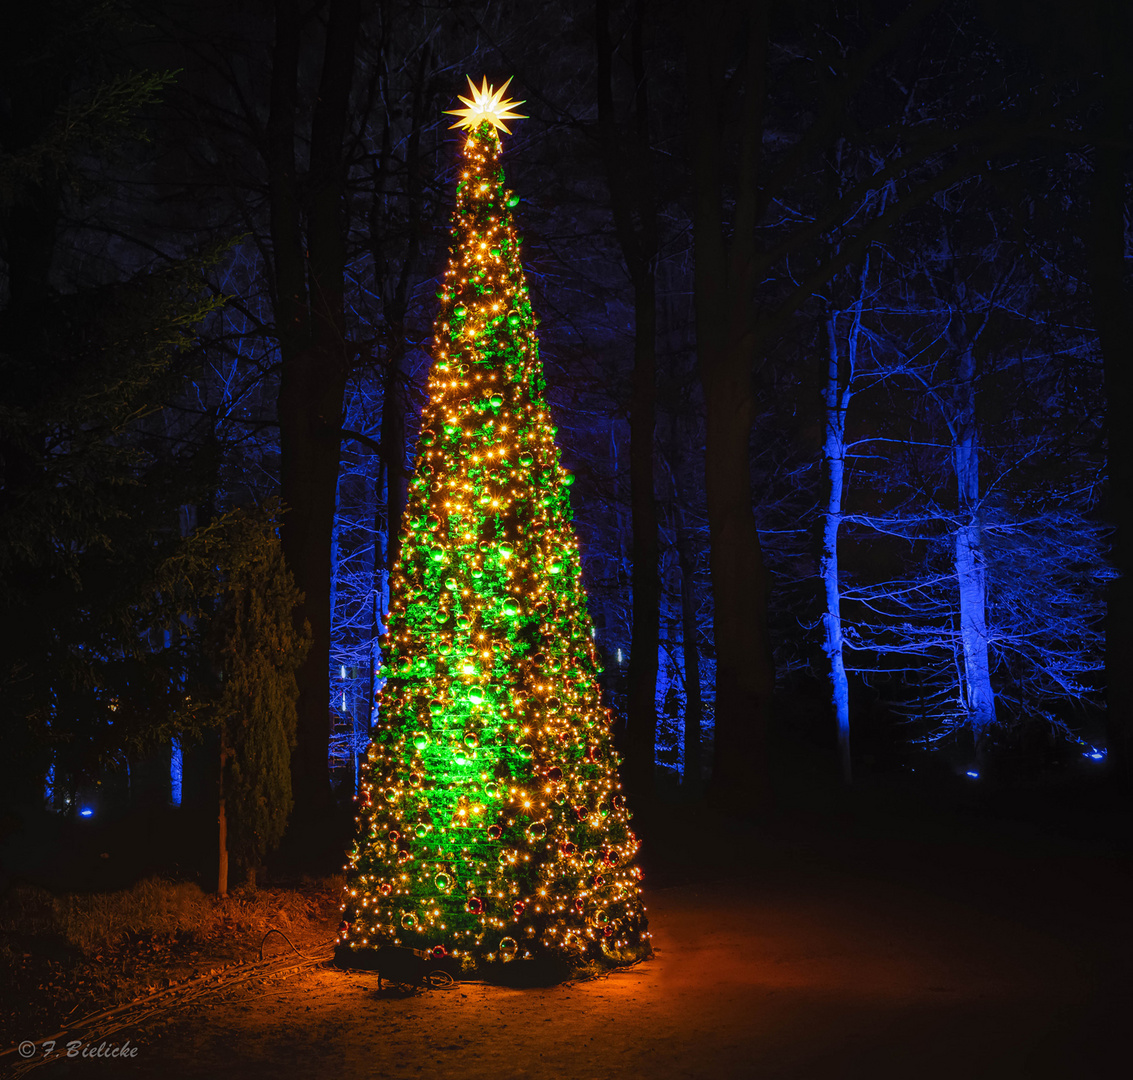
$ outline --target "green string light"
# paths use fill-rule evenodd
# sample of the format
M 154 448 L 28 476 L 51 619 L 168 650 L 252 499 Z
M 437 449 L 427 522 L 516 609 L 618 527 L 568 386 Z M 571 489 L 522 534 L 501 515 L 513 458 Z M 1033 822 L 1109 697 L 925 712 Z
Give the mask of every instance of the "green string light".
M 402 556 L 393 570 L 378 730 L 367 753 L 358 816 L 358 838 L 349 861 L 340 952 L 359 953 L 394 944 L 461 958 L 466 967 L 551 954 L 573 961 L 625 962 L 649 953 L 649 941 L 628 808 L 622 795 L 584 589 L 568 494 L 573 477 L 562 467 L 545 398 L 537 335 L 511 210 L 519 200 L 505 185 L 497 126 L 485 119 L 467 136 L 454 217 L 452 257 L 440 293 L 429 392 L 401 534 Z

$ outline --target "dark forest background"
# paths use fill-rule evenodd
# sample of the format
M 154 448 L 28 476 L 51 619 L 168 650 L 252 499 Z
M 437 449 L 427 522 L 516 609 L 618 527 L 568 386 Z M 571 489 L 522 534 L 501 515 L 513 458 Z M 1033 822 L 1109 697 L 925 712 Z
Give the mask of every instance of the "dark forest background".
M 504 146 L 560 447 L 577 480 L 572 496 L 597 642 L 633 798 L 707 799 L 728 813 L 760 814 L 789 775 L 832 787 L 881 773 L 960 783 L 1007 784 L 1054 772 L 1128 775 L 1131 751 L 1130 471 L 1133 398 L 1128 350 L 1129 8 L 1111 0 L 850 2 L 570 0 L 555 5 L 361 0 L 226 2 L 45 0 L 6 11 L 0 45 L 0 696 L 5 834 L 34 816 L 119 818 L 166 830 L 173 814 L 207 823 L 226 800 L 230 850 L 253 871 L 279 841 L 297 866 L 336 866 L 381 683 L 381 633 L 423 396 L 438 282 L 447 262 L 457 143 L 442 112 L 481 75 L 526 102 Z

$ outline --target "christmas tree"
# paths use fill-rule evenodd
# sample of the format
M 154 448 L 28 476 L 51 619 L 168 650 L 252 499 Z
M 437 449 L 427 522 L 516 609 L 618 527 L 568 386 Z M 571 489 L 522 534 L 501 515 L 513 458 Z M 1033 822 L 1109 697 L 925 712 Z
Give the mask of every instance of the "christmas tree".
M 365 965 L 382 946 L 411 948 L 471 971 L 507 961 L 550 957 L 571 964 L 632 962 L 650 952 L 629 812 L 622 794 L 584 592 L 568 494 L 574 478 L 561 465 L 545 394 L 536 332 L 512 210 L 520 201 L 505 185 L 499 136 L 517 103 L 469 80 L 472 95 L 453 127 L 465 130 L 450 261 L 439 297 L 433 365 L 401 536 L 402 556 L 393 573 L 378 726 L 367 755 L 338 950 L 340 962 Z

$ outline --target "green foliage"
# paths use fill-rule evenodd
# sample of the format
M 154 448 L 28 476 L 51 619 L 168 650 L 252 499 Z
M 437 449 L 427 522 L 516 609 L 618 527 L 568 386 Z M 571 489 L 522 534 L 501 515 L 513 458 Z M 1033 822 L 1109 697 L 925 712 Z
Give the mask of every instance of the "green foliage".
M 97 165 L 145 138 L 143 116 L 170 81 L 171 75 L 115 70 L 114 46 L 137 25 L 137 17 L 119 0 L 47 0 L 7 10 L 0 48 L 0 252 L 5 264 L 8 304 L 0 316 L 0 714 L 6 748 L 0 778 L 6 800 L 23 801 L 36 795 L 48 763 L 73 780 L 112 764 L 169 730 L 185 666 L 180 634 L 164 649 L 168 598 L 157 594 L 156 573 L 181 540 L 178 510 L 205 497 L 210 471 L 207 449 L 192 444 L 169 407 L 184 390 L 185 376 L 196 359 L 196 328 L 221 302 L 202 287 L 208 256 L 60 292 L 55 267 L 69 260 L 57 226 L 62 214 L 87 212 L 74 198 L 99 175 Z
M 125 136 L 146 139 L 136 120 L 140 111 L 158 103 L 164 91 L 174 82 L 175 73 L 143 71 L 117 77 L 94 86 L 84 94 L 69 98 L 57 108 L 52 119 L 34 141 L 13 152 L 0 154 L 0 208 L 11 206 L 26 185 L 65 179 L 73 186 L 81 183 L 81 174 L 72 167 L 76 154 L 81 151 L 103 155 L 113 153 Z
M 126 282 L 50 299 L 42 311 L 6 311 L 0 324 L 0 529 L 0 718 L 10 752 L 5 763 L 28 797 L 55 750 L 57 766 L 73 774 L 100 767 L 161 735 L 177 702 L 184 659 L 178 648 L 161 649 L 169 599 L 157 593 L 157 572 L 181 540 L 177 508 L 199 496 L 208 463 L 183 443 L 171 450 L 165 408 L 181 390 L 195 347 L 194 329 L 221 302 L 203 292 L 200 260 L 138 275 Z
M 177 73 L 133 69 L 116 62 L 122 41 L 143 27 L 139 11 L 121 0 L 42 0 L 37 4 L 8 5 L 0 38 L 0 202 L 0 213 L 25 214 L 30 203 L 42 211 L 64 190 L 90 189 L 101 171 L 93 163 L 124 157 L 137 143 L 147 141 L 147 115 L 161 100 Z M 49 192 L 46 202 L 37 197 Z
M 170 595 L 191 598 L 203 664 L 193 682 L 179 722 L 190 731 L 219 726 L 224 750 L 223 783 L 229 826 L 229 849 L 247 866 L 256 866 L 280 842 L 293 804 L 289 757 L 295 745 L 298 691 L 296 673 L 311 643 L 308 629 L 295 627 L 294 613 L 302 598 L 285 563 L 276 529 L 276 504 L 262 509 L 239 509 L 196 531 L 164 568 L 163 580 Z

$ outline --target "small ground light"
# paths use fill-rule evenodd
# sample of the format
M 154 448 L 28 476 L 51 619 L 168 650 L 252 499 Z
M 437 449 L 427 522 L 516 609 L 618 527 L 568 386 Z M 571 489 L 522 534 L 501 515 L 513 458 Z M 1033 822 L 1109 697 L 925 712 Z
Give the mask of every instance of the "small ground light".
M 1084 756 L 1094 761 L 1102 761 L 1106 759 L 1107 755 L 1107 748 L 1096 748 L 1091 746 L 1089 750 L 1084 752 Z
M 979 778 L 980 773 L 976 770 L 967 770 L 965 774 L 969 778 L 974 780 Z
M 85 807 L 80 810 L 80 816 L 85 817 L 91 817 L 93 814 L 93 809 L 89 807 Z

